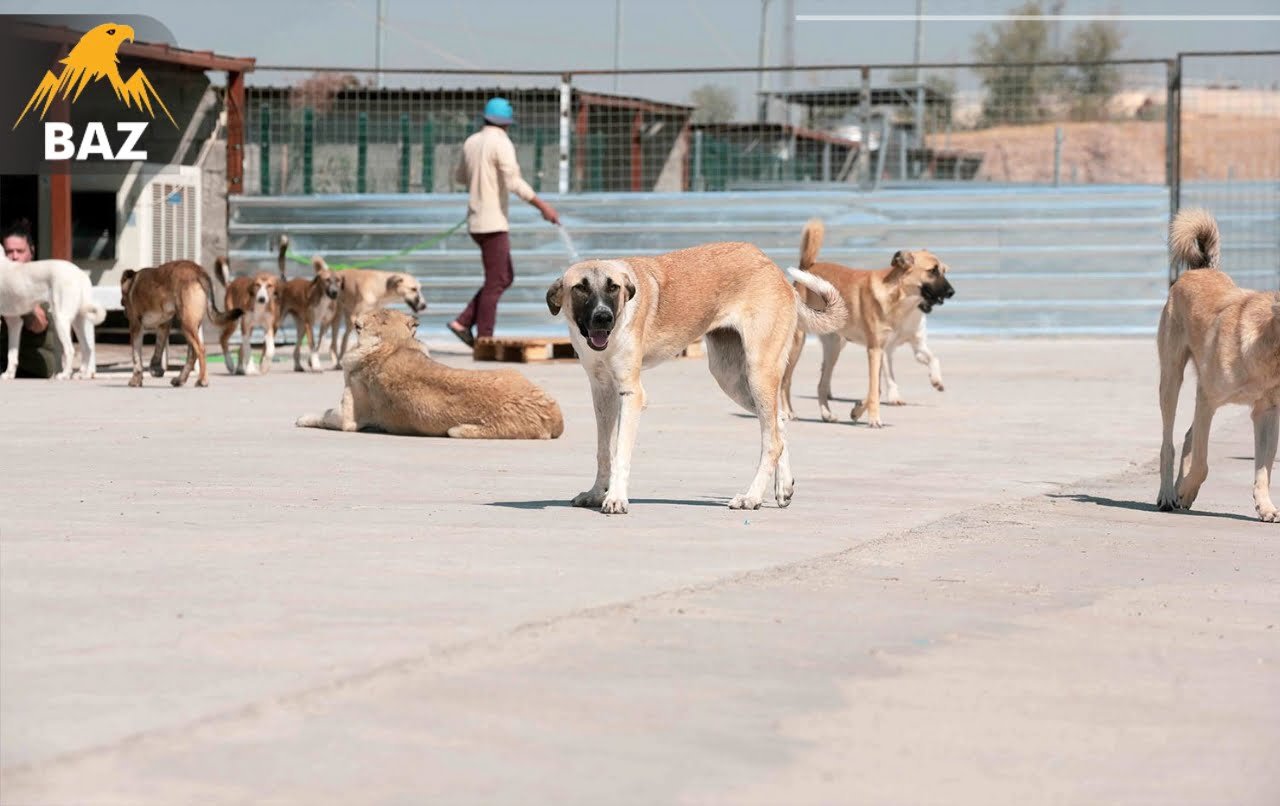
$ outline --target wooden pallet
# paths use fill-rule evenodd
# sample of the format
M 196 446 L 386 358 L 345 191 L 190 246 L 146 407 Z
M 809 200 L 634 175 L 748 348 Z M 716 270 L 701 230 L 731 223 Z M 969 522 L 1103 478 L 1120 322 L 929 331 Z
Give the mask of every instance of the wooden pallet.
M 476 341 L 473 351 L 473 360 L 523 363 L 561 359 L 575 359 L 577 356 L 570 339 L 537 337 L 523 338 L 504 338 L 482 337 Z M 699 340 L 681 352 L 682 357 L 699 358 L 705 355 L 703 343 Z

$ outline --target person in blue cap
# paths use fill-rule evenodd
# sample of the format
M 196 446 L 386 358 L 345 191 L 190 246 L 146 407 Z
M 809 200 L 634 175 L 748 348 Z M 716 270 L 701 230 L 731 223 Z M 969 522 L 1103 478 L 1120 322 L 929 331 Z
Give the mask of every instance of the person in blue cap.
M 515 278 L 510 251 L 508 211 L 508 194 L 513 193 L 539 210 L 546 221 L 557 225 L 560 219 L 554 208 L 539 198 L 529 184 L 522 179 L 514 147 L 506 131 L 514 119 L 512 106 L 506 98 L 493 97 L 484 106 L 484 126 L 464 142 L 461 158 L 454 173 L 454 180 L 467 186 L 469 194 L 467 221 L 472 240 L 480 247 L 485 275 L 484 283 L 465 309 L 448 327 L 457 337 L 469 346 L 474 345 L 475 338 L 493 335 L 498 299 Z

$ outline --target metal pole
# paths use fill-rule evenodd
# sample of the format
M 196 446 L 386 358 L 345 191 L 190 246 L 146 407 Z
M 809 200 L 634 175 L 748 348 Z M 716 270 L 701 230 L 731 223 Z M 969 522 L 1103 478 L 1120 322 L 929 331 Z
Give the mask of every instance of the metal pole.
M 385 17 L 384 0 L 377 0 L 377 5 L 375 29 L 375 87 L 382 88 L 382 48 L 383 32 Z
M 1180 53 L 1176 60 L 1169 63 L 1168 88 L 1166 111 L 1166 123 L 1167 131 L 1166 144 L 1168 164 L 1170 223 L 1180 208 L 1181 176 L 1181 93 L 1182 57 Z M 1170 259 L 1168 279 L 1170 286 L 1178 279 L 1180 265 Z
M 916 0 L 916 15 L 914 56 L 916 92 L 916 97 L 914 113 L 914 135 L 917 147 L 923 149 L 926 143 L 924 127 L 924 113 L 925 95 L 922 75 L 919 67 L 923 49 L 923 28 L 925 8 L 925 0 Z
M 768 116 L 768 101 L 765 95 L 766 74 L 763 69 L 766 65 L 767 53 L 767 47 L 768 21 L 767 10 L 771 0 L 761 0 L 761 6 L 758 51 L 758 66 L 760 70 L 757 75 L 758 121 L 762 123 L 766 121 Z
M 615 7 L 615 22 L 614 53 L 613 68 L 615 72 L 613 78 L 613 90 L 615 94 L 619 92 L 619 85 L 620 77 L 617 72 L 620 68 L 620 54 L 622 35 L 623 0 L 616 0 Z
M 861 186 L 865 189 L 870 183 L 872 166 L 871 162 L 870 145 L 871 89 L 871 70 L 867 67 L 861 68 L 862 82 L 860 104 L 860 158 L 863 164 L 860 178 Z
M 693 179 L 693 190 L 697 191 L 701 191 L 705 190 L 705 182 L 703 174 L 703 162 L 704 132 L 700 129 L 694 131 Z
M 1054 136 L 1053 169 L 1053 186 L 1057 188 L 1060 184 L 1061 154 L 1064 134 L 1061 126 L 1056 126 Z
M 784 13 L 784 64 L 789 68 L 793 68 L 795 64 L 795 27 L 796 7 L 795 0 L 785 0 Z M 794 70 L 787 70 L 784 74 L 784 86 L 788 93 L 792 90 L 794 82 Z M 789 126 L 793 123 L 792 116 L 792 105 L 788 102 L 786 106 L 786 122 Z M 796 139 L 793 131 L 791 142 L 791 156 L 794 165 L 796 151 Z
M 558 191 L 561 195 L 568 193 L 569 187 L 570 112 L 571 102 L 571 77 L 568 73 L 561 76 L 559 104 L 559 158 Z

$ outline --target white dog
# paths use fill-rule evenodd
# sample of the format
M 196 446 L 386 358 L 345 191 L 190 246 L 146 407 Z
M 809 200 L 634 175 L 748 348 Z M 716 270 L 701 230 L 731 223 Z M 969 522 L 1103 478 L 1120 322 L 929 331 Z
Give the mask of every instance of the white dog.
M 51 259 L 23 263 L 13 262 L 0 253 L 0 311 L 8 330 L 8 366 L 0 379 L 12 379 L 16 374 L 22 329 L 22 316 L 32 312 L 41 302 L 50 304 L 50 319 L 62 347 L 60 370 L 54 378 L 64 379 L 72 376 L 73 350 L 71 334 L 74 328 L 81 350 L 81 365 L 77 373 L 79 377 L 93 378 L 96 373 L 94 326 L 103 322 L 106 316 L 105 309 L 93 301 L 91 280 L 81 269 L 68 261 Z

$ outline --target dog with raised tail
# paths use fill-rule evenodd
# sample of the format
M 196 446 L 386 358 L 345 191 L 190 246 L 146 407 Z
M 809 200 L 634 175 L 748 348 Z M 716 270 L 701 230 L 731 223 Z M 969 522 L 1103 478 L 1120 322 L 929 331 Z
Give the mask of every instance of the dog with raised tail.
M 22 263 L 13 261 L 0 252 L 0 316 L 4 319 L 8 332 L 8 365 L 0 379 L 13 379 L 17 370 L 19 345 L 22 337 L 22 317 L 44 302 L 49 305 L 49 316 L 62 348 L 61 365 L 54 379 L 65 379 L 73 376 L 73 330 L 80 344 L 81 364 L 74 374 L 81 378 L 93 378 L 96 373 L 95 326 L 105 321 L 106 309 L 92 300 L 92 284 L 88 275 L 76 265 L 65 260 L 49 259 Z
M 1268 523 L 1280 520 L 1268 490 L 1280 436 L 1280 293 L 1240 289 L 1220 267 L 1220 233 L 1214 217 L 1203 209 L 1190 209 L 1179 212 L 1170 225 L 1169 246 L 1171 260 L 1188 268 L 1172 285 L 1160 319 L 1157 338 L 1160 372 L 1159 396 L 1163 427 L 1160 460 L 1161 479 L 1156 505 L 1160 511 L 1189 510 L 1208 474 L 1207 455 L 1209 431 L 1214 411 L 1226 404 L 1250 405 L 1254 429 L 1254 505 L 1259 519 Z M 1187 361 L 1194 363 L 1197 377 L 1196 405 L 1192 425 L 1186 433 L 1176 478 L 1174 474 L 1175 449 L 1173 439 L 1176 410 Z

